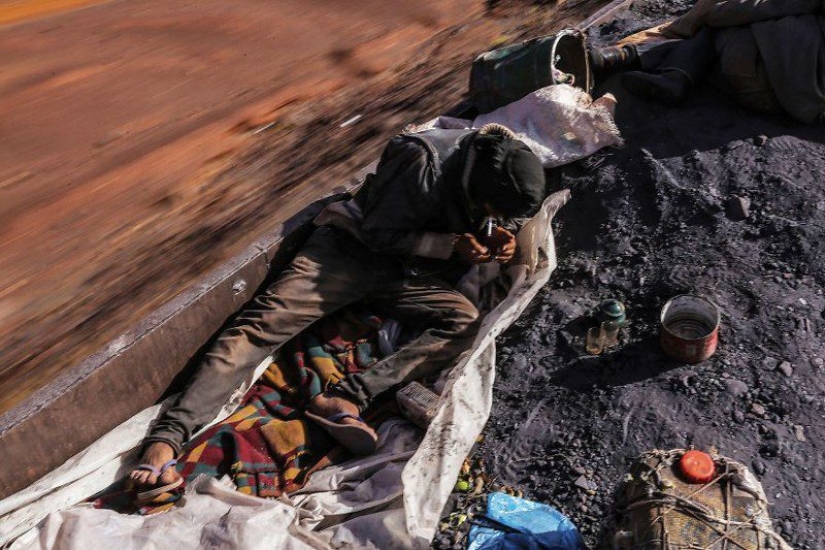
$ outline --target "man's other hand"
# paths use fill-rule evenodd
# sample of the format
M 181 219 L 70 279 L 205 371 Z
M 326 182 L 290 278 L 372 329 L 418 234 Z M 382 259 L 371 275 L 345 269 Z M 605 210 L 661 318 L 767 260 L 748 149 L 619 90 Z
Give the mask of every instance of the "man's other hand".
M 483 240 L 495 260 L 505 264 L 512 260 L 516 251 L 516 240 L 514 235 L 510 231 L 498 226 L 493 228 L 492 235 L 488 237 L 484 236 Z
M 488 248 L 480 243 L 471 233 L 465 233 L 459 237 L 454 246 L 454 250 L 457 255 L 469 262 L 475 264 L 488 262 L 493 259 Z

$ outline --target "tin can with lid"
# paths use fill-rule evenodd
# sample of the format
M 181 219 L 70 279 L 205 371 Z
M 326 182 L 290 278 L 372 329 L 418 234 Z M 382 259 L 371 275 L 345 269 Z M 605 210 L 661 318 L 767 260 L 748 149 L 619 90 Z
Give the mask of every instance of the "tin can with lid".
M 596 317 L 600 322 L 609 321 L 615 322 L 622 328 L 626 323 L 626 309 L 623 303 L 616 299 L 611 298 L 602 301 L 596 309 L 595 313 Z

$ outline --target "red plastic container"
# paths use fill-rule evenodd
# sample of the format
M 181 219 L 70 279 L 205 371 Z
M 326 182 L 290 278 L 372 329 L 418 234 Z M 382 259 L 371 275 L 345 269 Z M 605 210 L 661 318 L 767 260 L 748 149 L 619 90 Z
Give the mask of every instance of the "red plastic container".
M 679 295 L 668 301 L 661 310 L 660 320 L 661 324 L 661 346 L 666 355 L 678 361 L 690 364 L 698 363 L 710 357 L 717 349 L 719 327 L 721 318 L 719 309 L 713 302 L 706 298 L 694 295 Z

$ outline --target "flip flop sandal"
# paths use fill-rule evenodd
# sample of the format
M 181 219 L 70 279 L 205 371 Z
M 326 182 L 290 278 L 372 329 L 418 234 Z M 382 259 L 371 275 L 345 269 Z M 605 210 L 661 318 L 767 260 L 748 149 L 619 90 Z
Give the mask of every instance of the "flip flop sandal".
M 183 478 L 181 477 L 172 482 L 149 490 L 138 492 L 137 497 L 138 501 L 149 501 L 162 494 L 178 487 L 183 483 Z M 170 468 L 174 467 L 177 463 L 177 459 L 172 459 L 159 468 L 157 468 L 149 464 L 139 464 L 136 469 L 149 471 L 157 476 L 157 480 Z
M 335 414 L 325 418 L 309 412 L 305 412 L 306 417 L 312 420 L 326 431 L 343 446 L 352 453 L 358 455 L 369 455 L 375 452 L 377 445 L 377 438 L 371 430 L 369 430 L 364 421 L 360 416 L 344 413 Z M 345 418 L 351 418 L 356 420 L 363 425 L 343 424 L 337 422 Z

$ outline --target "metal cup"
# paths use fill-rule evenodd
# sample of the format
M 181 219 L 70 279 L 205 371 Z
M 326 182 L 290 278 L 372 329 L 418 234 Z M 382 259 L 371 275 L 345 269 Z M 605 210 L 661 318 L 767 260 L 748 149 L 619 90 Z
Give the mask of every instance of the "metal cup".
M 661 346 L 666 355 L 678 361 L 690 364 L 698 363 L 712 356 L 717 347 L 719 327 L 721 319 L 720 311 L 717 305 L 708 299 L 700 296 L 687 294 L 677 296 L 668 301 L 661 310 L 660 318 L 661 328 Z

